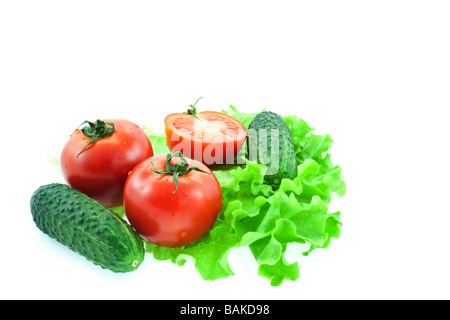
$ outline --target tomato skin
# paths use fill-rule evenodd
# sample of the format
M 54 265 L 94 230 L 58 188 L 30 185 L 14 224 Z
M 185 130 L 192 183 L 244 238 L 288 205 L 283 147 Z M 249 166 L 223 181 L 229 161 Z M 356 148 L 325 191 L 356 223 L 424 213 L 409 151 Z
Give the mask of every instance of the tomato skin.
M 178 188 L 175 193 L 175 183 L 172 175 L 154 173 L 152 162 L 157 171 L 166 170 L 166 155 L 157 155 L 142 162 L 131 171 L 125 185 L 124 192 L 124 206 L 127 219 L 138 233 L 150 243 L 168 247 L 175 247 L 184 246 L 195 242 L 202 238 L 212 227 L 222 208 L 222 193 L 220 185 L 217 179 L 205 165 L 192 159 L 186 158 L 190 167 L 194 166 L 209 173 L 199 172 L 194 170 L 178 178 Z
M 165 125 L 166 143 L 171 152 L 181 151 L 185 156 L 199 161 L 208 166 L 229 163 L 233 163 L 233 159 L 238 153 L 244 144 L 247 134 L 245 126 L 237 120 L 229 116 L 219 112 L 213 111 L 203 111 L 196 114 L 201 120 L 196 119 L 194 116 L 181 113 L 175 113 L 168 115 L 165 119 Z M 221 127 L 221 130 L 214 127 Z M 204 138 L 205 134 L 208 138 Z M 225 132 L 229 133 L 226 136 Z
M 63 148 L 60 159 L 63 177 L 70 186 L 81 191 L 102 204 L 108 207 L 118 206 L 123 204 L 123 188 L 129 173 L 139 162 L 154 155 L 151 143 L 148 137 L 141 128 L 134 123 L 130 121 L 122 119 L 112 119 L 103 121 L 114 123 L 115 129 L 110 136 L 96 141 L 78 155 L 78 154 L 92 139 L 84 135 L 80 130 L 76 130 L 70 137 Z

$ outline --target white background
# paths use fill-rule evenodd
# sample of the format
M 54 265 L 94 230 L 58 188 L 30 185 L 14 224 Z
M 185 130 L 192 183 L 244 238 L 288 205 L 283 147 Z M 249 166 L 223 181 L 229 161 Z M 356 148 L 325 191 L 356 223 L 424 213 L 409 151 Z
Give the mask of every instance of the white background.
M 446 112 L 450 105 L 450 5 L 448 1 L 63 1 L 1 1 L 0 6 L 0 72 L 1 142 L 0 299 L 450 299 L 449 196 L 449 118 Z M 329 133 L 335 141 L 331 151 L 334 162 L 341 165 L 348 188 L 346 196 L 332 205 L 342 212 L 343 234 L 325 250 L 317 250 L 307 258 L 299 256 L 300 247 L 292 247 L 288 253 L 289 261 L 299 261 L 301 276 L 296 282 L 287 281 L 280 287 L 271 287 L 266 279 L 257 275 L 256 264 L 246 249 L 232 250 L 229 263 L 237 275 L 213 282 L 202 280 L 190 261 L 183 268 L 169 262 L 156 261 L 149 255 L 137 271 L 127 274 L 116 274 L 99 268 L 40 232 L 33 223 L 29 207 L 30 194 L 42 184 L 62 182 L 60 174 L 47 161 L 47 155 L 57 156 L 72 130 L 84 120 L 121 117 L 143 125 L 161 127 L 165 114 L 184 110 L 200 96 L 205 96 L 198 106 L 201 110 L 220 110 L 232 104 L 242 111 L 256 112 L 266 108 L 284 115 L 297 114 L 320 133 Z

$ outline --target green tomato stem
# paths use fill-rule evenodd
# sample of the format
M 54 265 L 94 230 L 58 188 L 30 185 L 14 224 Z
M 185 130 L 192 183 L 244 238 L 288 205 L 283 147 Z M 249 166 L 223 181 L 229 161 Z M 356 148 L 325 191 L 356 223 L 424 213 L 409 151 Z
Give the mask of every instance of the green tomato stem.
M 199 100 L 203 98 L 204 97 L 200 97 L 194 104 L 195 105 L 191 105 L 189 106 L 190 110 L 189 108 L 186 112 L 183 113 L 187 114 L 192 115 L 198 119 L 201 120 L 197 115 L 196 105 Z
M 190 167 L 186 159 L 182 153 L 179 151 L 172 154 L 167 154 L 166 165 L 166 169 L 160 171 L 155 168 L 151 161 L 151 164 L 155 173 L 162 174 L 172 175 L 176 187 L 174 193 L 178 190 L 178 177 L 186 174 L 194 170 L 204 173 L 210 174 L 210 173 L 202 170 L 197 167 Z M 173 157 L 180 157 L 180 160 L 173 165 L 171 161 Z
M 105 122 L 99 119 L 94 123 L 87 121 L 85 121 L 78 126 L 77 129 L 81 126 L 87 123 L 90 126 L 85 126 L 81 128 L 81 132 L 87 137 L 93 138 L 77 155 L 77 157 L 89 146 L 94 143 L 98 140 L 105 138 L 111 135 L 115 128 L 114 123 L 110 122 Z

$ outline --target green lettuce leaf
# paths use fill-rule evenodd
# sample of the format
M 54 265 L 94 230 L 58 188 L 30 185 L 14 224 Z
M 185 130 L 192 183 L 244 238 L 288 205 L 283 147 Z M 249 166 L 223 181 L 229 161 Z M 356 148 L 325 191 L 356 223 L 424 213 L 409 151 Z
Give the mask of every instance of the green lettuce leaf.
M 166 144 L 166 137 L 164 133 L 157 132 L 154 127 L 149 127 L 143 126 L 143 129 L 149 138 L 151 142 L 154 156 L 155 155 L 167 154 L 171 152 L 170 151 Z
M 223 194 L 223 209 L 213 227 L 205 237 L 192 245 L 176 248 L 168 248 L 146 243 L 146 250 L 158 260 L 169 260 L 181 266 L 189 259 L 194 260 L 195 267 L 204 280 L 214 280 L 227 277 L 234 274 L 228 263 L 228 255 L 233 248 L 248 246 L 258 266 L 258 274 L 268 279 L 272 286 L 279 286 L 286 280 L 296 280 L 300 274 L 298 262 L 288 263 L 285 256 L 287 248 L 292 243 L 309 244 L 309 249 L 302 253 L 306 256 L 315 249 L 328 247 L 332 238 L 339 238 L 341 229 L 340 212 L 328 213 L 328 206 L 331 201 L 333 193 L 342 197 L 345 193 L 345 184 L 342 179 L 340 167 L 333 165 L 329 151 L 333 141 L 329 135 L 318 135 L 311 133 L 314 129 L 296 116 L 283 117 L 291 132 L 299 165 L 297 177 L 293 180 L 284 179 L 277 190 L 265 183 L 263 173 L 265 166 L 246 160 L 244 165 L 212 167 L 213 172 L 221 185 Z M 148 131 L 155 153 L 160 154 L 168 152 L 163 135 Z M 242 113 L 230 105 L 231 113 L 226 110 L 222 111 L 242 122 L 247 128 L 256 113 Z

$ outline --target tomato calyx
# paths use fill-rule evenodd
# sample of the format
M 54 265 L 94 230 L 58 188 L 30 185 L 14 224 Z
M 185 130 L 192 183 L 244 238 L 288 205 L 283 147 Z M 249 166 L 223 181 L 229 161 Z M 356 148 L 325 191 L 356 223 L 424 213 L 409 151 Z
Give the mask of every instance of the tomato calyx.
M 77 127 L 77 130 L 81 126 L 87 123 L 90 126 L 85 126 L 81 128 L 81 132 L 87 137 L 93 138 L 77 155 L 77 157 L 90 145 L 94 143 L 98 140 L 105 138 L 111 135 L 115 128 L 114 123 L 110 122 L 106 122 L 99 119 L 94 123 L 86 120 Z
M 178 190 L 178 177 L 186 174 L 194 170 L 197 171 L 208 174 L 210 173 L 202 170 L 194 166 L 190 167 L 186 159 L 183 154 L 179 151 L 172 154 L 167 154 L 166 165 L 166 169 L 160 171 L 155 168 L 151 161 L 151 164 L 155 173 L 162 174 L 173 175 L 173 179 L 176 187 L 174 193 Z M 174 164 L 170 161 L 175 157 L 179 157 L 181 159 Z
M 195 105 L 191 105 L 189 106 L 190 110 L 189 108 L 186 112 L 183 113 L 191 115 L 198 119 L 199 120 L 203 120 L 201 119 L 197 116 L 197 114 L 196 105 L 199 100 L 203 98 L 204 97 L 200 97 L 194 104 Z

